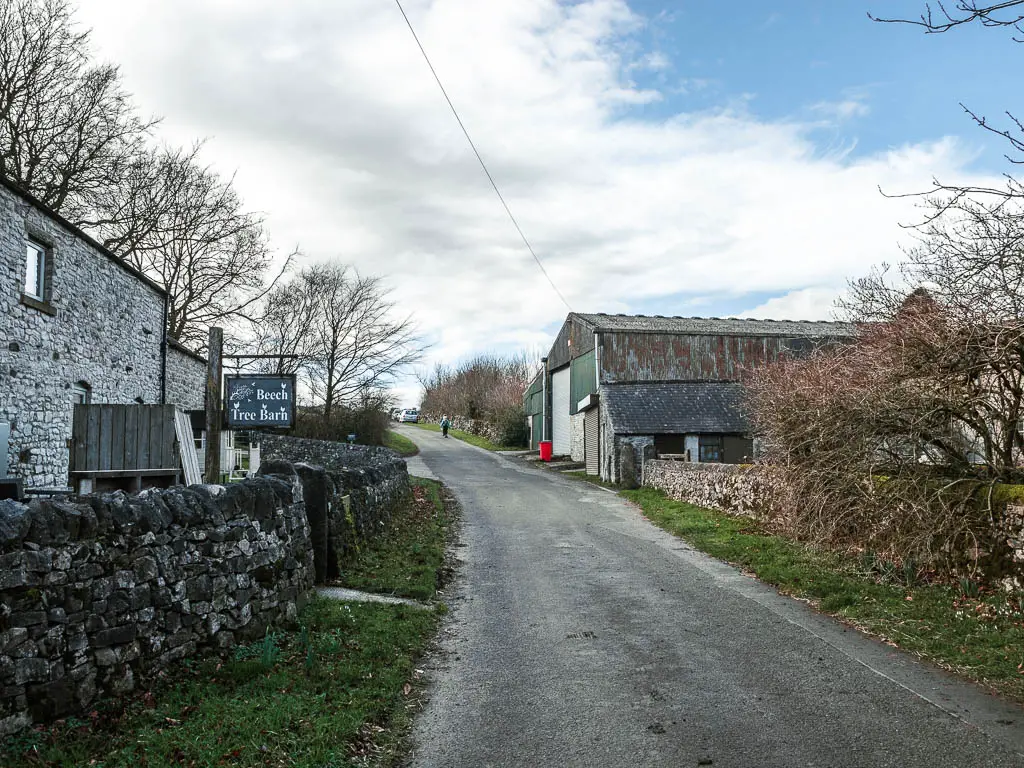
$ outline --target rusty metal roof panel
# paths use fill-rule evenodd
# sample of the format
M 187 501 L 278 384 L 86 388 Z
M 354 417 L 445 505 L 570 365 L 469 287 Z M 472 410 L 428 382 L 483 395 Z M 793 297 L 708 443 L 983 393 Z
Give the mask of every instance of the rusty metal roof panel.
M 739 380 L 744 370 L 773 362 L 786 356 L 803 356 L 817 345 L 828 342 L 830 337 L 784 336 L 743 336 L 723 334 L 705 334 L 613 332 L 603 332 L 600 358 L 602 383 L 620 383 L 653 381 Z
M 791 337 L 850 337 L 856 334 L 856 326 L 850 323 L 823 321 L 804 321 L 756 319 L 645 316 L 641 315 L 617 315 L 572 313 L 583 323 L 596 331 L 681 334 L 696 335 L 778 336 Z

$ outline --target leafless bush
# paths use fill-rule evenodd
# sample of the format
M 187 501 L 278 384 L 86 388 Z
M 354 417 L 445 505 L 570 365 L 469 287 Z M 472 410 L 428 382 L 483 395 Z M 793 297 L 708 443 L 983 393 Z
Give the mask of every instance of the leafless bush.
M 965 198 L 945 208 L 920 230 L 920 242 L 896 276 L 883 270 L 853 283 L 846 310 L 859 327 L 857 339 L 822 349 L 806 359 L 787 361 L 749 373 L 748 389 L 751 414 L 764 441 L 765 457 L 782 471 L 790 491 L 788 516 L 795 534 L 836 546 L 864 547 L 948 569 L 970 567 L 999 571 L 1007 552 L 998 535 L 1000 509 L 990 503 L 993 485 L 1020 481 L 1024 442 L 1021 425 L 1024 396 L 1024 215 L 1010 204 L 986 205 Z
M 524 353 L 507 357 L 481 355 L 455 366 L 438 365 L 430 372 L 419 377 L 425 393 L 420 408 L 426 416 L 439 418 L 443 415 L 459 418 L 485 421 L 496 425 L 509 411 L 522 408 L 523 394 L 535 371 L 535 367 Z

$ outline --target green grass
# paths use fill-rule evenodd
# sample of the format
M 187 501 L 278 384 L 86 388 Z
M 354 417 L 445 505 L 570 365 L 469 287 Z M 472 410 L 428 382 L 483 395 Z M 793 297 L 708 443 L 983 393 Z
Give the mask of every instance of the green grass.
M 169 766 L 286 766 L 296 768 L 331 766 L 391 766 L 400 758 L 419 692 L 415 662 L 434 636 L 445 605 L 426 610 L 403 606 L 340 602 L 317 597 L 300 613 L 300 627 L 272 632 L 262 641 L 235 649 L 229 658 L 182 663 L 154 688 L 126 700 L 104 704 L 86 720 L 70 719 L 45 729 L 33 729 L 0 742 L 0 765 L 8 768 L 92 766 L 96 768 L 152 768 Z M 445 545 L 453 523 L 445 511 L 438 482 L 414 479 L 414 502 L 407 511 L 395 513 L 391 533 L 364 547 L 345 579 L 345 585 L 421 598 L 433 598 L 443 574 Z
M 493 443 L 486 438 L 456 429 L 449 429 L 450 436 L 481 448 L 491 451 L 501 451 L 516 450 L 516 447 L 503 446 Z M 419 422 L 414 425 L 420 428 L 439 433 L 441 432 L 440 426 L 436 424 L 426 423 Z
M 637 503 L 651 521 L 714 557 L 737 565 L 785 593 L 813 601 L 819 608 L 867 632 L 886 639 L 924 659 L 983 684 L 1019 702 L 1024 702 L 1024 601 L 1021 597 L 977 589 L 969 583 L 958 585 L 922 583 L 922 576 L 912 568 L 901 569 L 869 556 L 855 557 L 820 551 L 791 540 L 765 533 L 754 521 L 671 500 L 657 490 L 624 491 L 622 495 Z
M 607 489 L 618 490 L 618 486 L 613 483 L 606 482 L 596 475 L 590 475 L 583 471 L 571 471 L 560 473 L 565 476 L 584 481 Z
M 179 671 L 180 680 L 128 701 L 100 708 L 88 721 L 69 720 L 44 730 L 33 730 L 6 740 L 0 747 L 0 763 L 6 767 L 77 766 L 151 768 L 167 766 L 285 766 L 305 768 L 389 763 L 400 748 L 401 735 L 409 719 L 407 705 L 416 695 L 405 684 L 414 678 L 414 662 L 436 630 L 439 612 L 389 605 L 344 603 L 317 598 L 301 614 L 304 630 L 278 634 L 269 641 L 238 648 L 228 661 L 209 660 Z M 377 756 L 376 763 L 355 762 L 367 752 Z
M 406 513 L 394 515 L 387 532 L 362 547 L 355 557 L 344 569 L 339 580 L 345 587 L 424 600 L 434 598 L 442 573 L 446 546 L 453 522 L 449 517 L 442 499 L 440 482 L 412 477 L 414 503 Z
M 419 451 L 418 446 L 411 440 L 405 436 L 397 432 L 388 430 L 385 434 L 384 446 L 395 451 L 404 457 L 416 455 Z

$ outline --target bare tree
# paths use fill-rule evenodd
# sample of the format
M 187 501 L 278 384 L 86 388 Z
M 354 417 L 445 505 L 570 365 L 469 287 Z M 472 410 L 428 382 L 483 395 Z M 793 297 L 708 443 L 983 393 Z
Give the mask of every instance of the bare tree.
M 1024 35 L 1021 25 L 1024 20 L 1024 0 L 1006 0 L 994 3 L 980 3 L 975 0 L 955 0 L 955 2 L 938 2 L 925 4 L 925 10 L 918 19 L 898 19 L 878 17 L 868 13 L 871 19 L 878 22 L 909 24 L 921 27 L 929 34 L 935 34 L 947 32 L 957 27 L 974 23 L 989 27 L 1012 28 Z
M 318 314 L 318 296 L 307 290 L 304 281 L 297 279 L 276 285 L 267 296 L 261 310 L 252 323 L 255 354 L 277 356 L 257 362 L 257 366 L 262 372 L 277 375 L 298 373 L 309 363 L 313 355 L 313 330 Z
M 88 33 L 75 29 L 68 0 L 0 0 L 0 172 L 73 222 L 81 224 L 94 194 L 116 183 L 133 155 L 139 150 L 153 122 L 138 119 L 121 84 L 118 68 L 108 64 L 96 65 L 89 61 Z
M 861 546 L 947 567 L 1004 568 L 1007 549 L 999 533 L 1000 509 L 990 493 L 995 484 L 1020 482 L 1024 451 L 1024 207 L 1019 201 L 974 201 L 963 198 L 954 204 L 932 201 L 944 214 L 918 229 L 919 241 L 898 271 L 881 270 L 852 283 L 845 310 L 860 329 L 856 340 L 818 351 L 812 357 L 752 371 L 748 385 L 751 414 L 764 443 L 766 461 L 774 464 L 788 491 L 790 521 L 797 533 L 840 546 Z
M 338 405 L 363 405 L 380 400 L 382 390 L 391 384 L 402 371 L 420 359 L 425 348 L 410 317 L 396 317 L 396 308 L 378 278 L 359 275 L 355 270 L 337 263 L 322 263 L 305 268 L 289 282 L 279 285 L 268 295 L 261 321 L 257 324 L 260 349 L 264 354 L 294 354 L 300 357 L 300 368 L 314 400 L 321 405 L 324 417 L 329 419 Z
M 940 34 L 971 24 L 977 24 L 990 28 L 1013 29 L 1016 33 L 1012 39 L 1016 42 L 1024 42 L 1024 0 L 1006 0 L 994 3 L 975 0 L 957 0 L 950 2 L 926 3 L 924 13 L 917 19 L 888 18 L 868 14 L 872 20 L 882 23 L 908 24 L 923 28 L 926 34 Z M 948 205 L 954 206 L 965 198 L 989 197 L 1001 201 L 1024 198 L 1024 183 L 1011 174 L 1005 174 L 1003 186 L 993 187 L 949 184 L 933 178 L 932 188 L 921 192 L 896 197 L 933 197 L 937 195 Z M 1010 146 L 1005 158 L 1012 164 L 1024 164 L 1024 124 L 1009 110 L 1005 112 L 1006 124 L 1000 125 L 960 102 L 961 109 L 981 128 L 1002 138 Z M 941 215 L 945 209 L 940 206 L 932 215 Z
M 248 317 L 286 271 L 292 257 L 285 258 L 283 265 L 272 271 L 274 258 L 264 234 L 261 217 L 245 211 L 231 180 L 226 180 L 198 162 L 199 144 L 187 150 L 164 148 L 138 154 L 127 167 L 119 184 L 110 186 L 94 198 L 94 210 L 86 225 L 108 246 L 169 291 L 170 301 L 167 325 L 168 335 L 188 345 L 201 347 L 208 326 Z

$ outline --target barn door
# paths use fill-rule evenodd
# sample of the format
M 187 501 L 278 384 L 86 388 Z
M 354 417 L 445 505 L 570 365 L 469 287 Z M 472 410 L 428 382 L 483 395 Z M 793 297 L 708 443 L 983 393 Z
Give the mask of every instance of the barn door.
M 553 454 L 557 456 L 568 456 L 571 451 L 570 422 L 570 369 L 566 367 L 552 375 L 552 430 Z
M 584 418 L 584 436 L 586 471 L 588 475 L 600 475 L 599 438 L 599 409 L 595 407 L 587 411 Z

